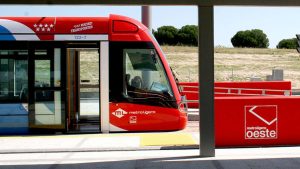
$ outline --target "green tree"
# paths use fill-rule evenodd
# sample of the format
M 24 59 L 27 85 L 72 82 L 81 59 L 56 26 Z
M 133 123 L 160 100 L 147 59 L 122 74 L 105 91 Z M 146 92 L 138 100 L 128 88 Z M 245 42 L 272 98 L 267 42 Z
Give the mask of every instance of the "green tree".
M 290 39 L 284 39 L 280 41 L 276 47 L 279 49 L 285 48 L 286 49 L 296 49 L 298 46 L 297 40 L 296 38 L 292 38 Z
M 186 25 L 182 27 L 178 32 L 178 40 L 180 44 L 187 45 L 197 46 L 198 44 L 198 26 L 194 25 Z
M 267 48 L 269 45 L 269 41 L 266 34 L 261 30 L 257 29 L 251 29 L 253 30 L 240 31 L 235 34 L 231 39 L 232 45 L 235 47 L 242 47 L 259 48 Z
M 155 38 L 156 38 L 159 43 L 159 44 L 176 45 L 178 42 L 177 38 L 178 30 L 178 29 L 172 26 L 161 26 L 163 27 L 159 27 L 154 33 Z

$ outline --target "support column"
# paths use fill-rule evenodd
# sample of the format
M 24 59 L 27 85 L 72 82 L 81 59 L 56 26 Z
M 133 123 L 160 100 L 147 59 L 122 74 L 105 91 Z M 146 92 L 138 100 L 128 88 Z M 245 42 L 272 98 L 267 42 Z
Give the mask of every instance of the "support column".
M 148 28 L 151 32 L 152 34 L 152 25 L 151 16 L 152 18 L 151 6 L 142 6 L 142 22 L 147 28 L 148 26 Z
M 152 33 L 152 23 L 151 16 L 152 18 L 151 6 L 142 6 L 142 23 L 148 28 L 151 33 Z M 151 75 L 151 71 L 142 71 L 142 78 L 144 82 L 145 87 L 149 88 L 151 84 L 149 83 L 153 80 L 151 80 L 152 76 Z
M 199 36 L 199 45 L 198 50 L 199 58 L 199 65 L 198 69 L 199 73 L 199 85 L 200 87 L 199 92 L 200 100 L 199 98 L 200 107 L 199 111 L 200 117 L 199 123 L 200 129 L 200 157 L 215 157 L 215 145 L 214 110 L 214 33 L 213 6 L 198 6 L 198 14 Z

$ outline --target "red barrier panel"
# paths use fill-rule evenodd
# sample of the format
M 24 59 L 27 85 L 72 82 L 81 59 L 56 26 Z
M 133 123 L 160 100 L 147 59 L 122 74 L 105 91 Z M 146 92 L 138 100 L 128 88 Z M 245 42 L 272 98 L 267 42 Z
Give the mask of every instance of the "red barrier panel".
M 263 97 L 251 96 L 253 97 L 245 96 L 241 97 L 215 97 L 215 117 L 216 145 L 217 147 L 246 146 L 262 146 L 285 145 L 300 145 L 300 122 L 299 124 L 300 116 L 300 97 L 294 96 L 281 96 L 271 97 L 267 96 Z
M 215 95 L 216 97 L 220 97 L 245 96 L 252 96 L 259 95 L 263 96 L 268 95 L 290 95 L 291 93 L 291 82 L 289 81 L 262 81 L 258 82 L 215 82 Z M 188 103 L 188 107 L 191 108 L 199 108 L 197 100 L 199 99 L 198 94 L 198 90 L 199 90 L 197 82 L 183 82 L 179 84 L 181 87 L 183 91 L 181 93 L 186 96 L 187 100 L 191 101 L 192 100 L 197 102 L 192 102 Z
M 189 109 L 190 108 L 198 108 L 199 106 L 198 102 L 196 101 L 198 100 L 199 96 L 197 95 L 199 95 L 199 91 L 197 90 L 199 90 L 198 83 L 196 82 L 183 82 L 179 83 L 179 85 L 180 86 L 182 90 L 181 95 L 185 95 L 187 100 L 190 101 L 195 101 L 197 102 L 191 102 L 187 103 Z
M 221 87 L 238 88 L 246 88 L 263 89 L 270 89 L 287 90 L 291 90 L 291 82 L 289 81 L 255 81 L 251 82 L 215 82 L 215 87 Z

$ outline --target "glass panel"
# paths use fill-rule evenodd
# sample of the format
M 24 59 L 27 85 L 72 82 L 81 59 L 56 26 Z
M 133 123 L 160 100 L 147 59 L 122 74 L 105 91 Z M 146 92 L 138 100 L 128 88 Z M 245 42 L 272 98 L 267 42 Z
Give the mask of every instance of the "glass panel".
M 0 97 L 7 97 L 9 92 L 9 82 L 8 84 L 9 80 L 8 77 L 9 73 L 8 66 L 8 59 L 0 59 Z
M 50 63 L 51 63 L 50 60 L 35 60 L 35 87 L 50 87 L 50 81 L 51 83 L 50 76 L 51 78 Z
M 35 53 L 34 54 L 39 56 L 46 55 L 47 55 L 47 50 L 35 50 Z
M 15 60 L 15 69 L 14 80 L 15 84 L 14 88 L 15 88 L 14 92 L 14 96 L 20 96 L 20 94 L 26 94 L 27 97 L 28 93 L 28 74 L 27 70 L 28 64 L 27 60 Z M 24 93 L 25 92 L 27 93 Z
M 60 87 L 61 83 L 61 52 L 60 48 L 56 48 L 55 50 L 54 48 L 54 86 L 56 87 Z
M 6 50 L 0 50 L 0 55 L 8 55 L 9 52 Z
M 18 55 L 28 55 L 28 51 L 26 50 L 22 51 L 20 51 L 19 50 Z
M 0 99 L 3 100 L 10 100 L 16 102 L 23 102 L 28 100 L 28 61 L 26 60 L 4 59 L 0 59 Z
M 99 116 L 99 56 L 98 49 L 83 49 L 79 51 L 79 56 L 80 62 L 79 66 L 80 70 L 80 116 Z
M 28 50 L 0 50 L 0 55 L 28 55 Z
M 173 96 L 173 94 L 163 66 L 159 58 L 154 49 L 124 49 L 125 65 L 125 79 L 127 88 L 127 92 L 133 91 L 140 90 L 139 92 L 153 92 L 158 93 L 169 96 Z
M 62 124 L 62 111 L 61 92 L 59 91 L 36 91 L 35 94 L 35 124 L 38 125 L 47 125 L 54 124 L 58 125 Z
M 89 50 L 87 49 L 85 50 L 81 50 L 79 54 L 80 58 L 80 79 L 82 83 L 97 84 L 99 84 L 99 55 L 98 50 L 94 49 Z

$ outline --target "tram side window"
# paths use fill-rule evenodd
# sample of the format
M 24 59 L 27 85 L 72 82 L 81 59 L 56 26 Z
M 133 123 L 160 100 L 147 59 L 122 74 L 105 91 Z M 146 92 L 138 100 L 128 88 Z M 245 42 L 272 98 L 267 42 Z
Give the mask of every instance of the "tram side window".
M 27 101 L 28 95 L 28 79 L 27 70 L 28 64 L 27 60 L 25 60 L 1 58 L 0 61 L 0 100 L 7 101 L 17 101 L 15 102 Z
M 9 95 L 9 78 L 8 61 L 10 59 L 0 59 L 0 97 L 8 97 Z
M 163 94 L 169 96 L 173 96 L 173 94 L 168 80 L 163 66 L 155 50 L 153 49 L 124 49 L 123 54 L 125 73 L 125 79 L 126 89 L 125 94 L 130 95 L 130 93 L 136 93 L 147 92 Z M 138 94 L 134 96 L 139 97 Z

